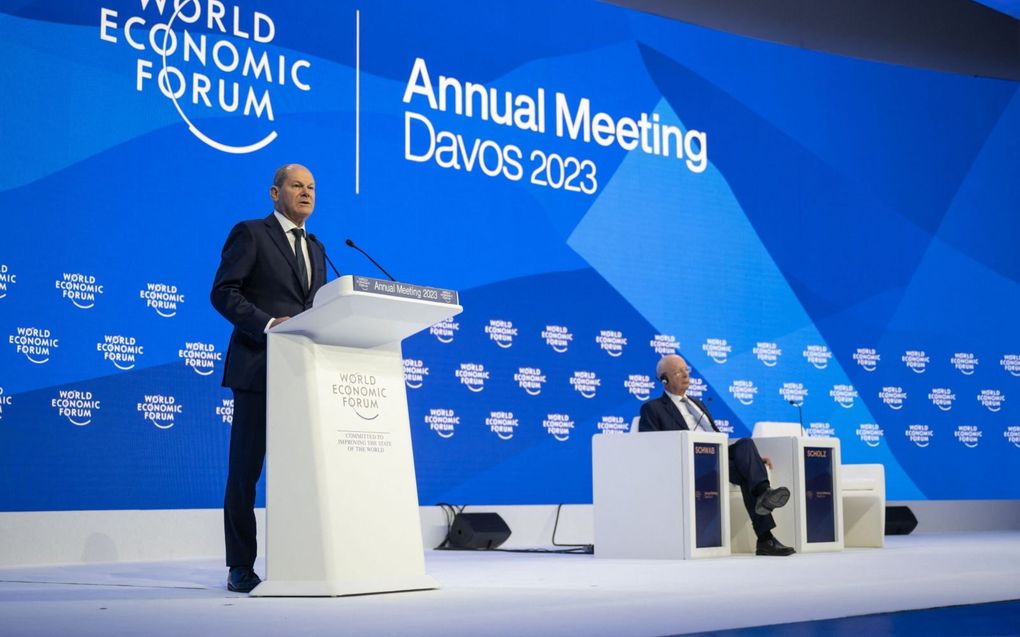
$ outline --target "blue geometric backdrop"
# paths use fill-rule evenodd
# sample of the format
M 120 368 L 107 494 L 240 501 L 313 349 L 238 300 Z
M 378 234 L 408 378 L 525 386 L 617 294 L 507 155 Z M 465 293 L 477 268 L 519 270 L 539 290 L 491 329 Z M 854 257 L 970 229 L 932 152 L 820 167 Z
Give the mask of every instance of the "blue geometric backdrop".
M 304 162 L 316 175 L 319 203 L 309 224 L 343 272 L 374 275 L 373 267 L 342 244 L 352 236 L 401 280 L 459 289 L 465 313 L 406 342 L 404 353 L 420 501 L 489 504 L 591 502 L 591 435 L 627 429 L 643 399 L 660 393 L 653 371 L 660 354 L 678 350 L 693 366 L 694 384 L 721 425 L 744 437 L 758 420 L 797 420 L 799 402 L 810 433 L 840 437 L 844 462 L 882 462 L 890 499 L 1019 498 L 1020 487 L 1007 476 L 1020 457 L 1020 340 L 1017 336 L 1020 210 L 1020 98 L 1017 84 L 858 61 L 750 40 L 580 0 L 552 3 L 308 2 L 300 9 L 256 0 L 231 4 L 220 19 L 207 3 L 137 0 L 60 3 L 1 0 L 0 189 L 7 203 L 0 249 L 0 469 L 2 511 L 211 507 L 220 506 L 232 405 L 219 383 L 229 327 L 207 301 L 225 234 L 237 220 L 268 215 L 271 172 L 284 162 Z

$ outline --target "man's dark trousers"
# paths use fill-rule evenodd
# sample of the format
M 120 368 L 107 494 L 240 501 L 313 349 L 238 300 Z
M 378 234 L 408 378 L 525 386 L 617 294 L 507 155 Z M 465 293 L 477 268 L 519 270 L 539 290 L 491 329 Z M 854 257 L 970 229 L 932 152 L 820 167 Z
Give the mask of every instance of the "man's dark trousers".
M 767 484 L 768 476 L 763 462 L 755 444 L 751 439 L 741 438 L 729 445 L 729 481 L 740 487 L 745 507 L 751 520 L 754 531 L 758 537 L 776 527 L 773 515 L 760 515 L 755 512 L 757 497 L 760 493 L 754 493 L 755 486 L 762 490 L 762 485 Z
M 228 566 L 253 567 L 257 551 L 255 513 L 256 485 L 263 468 L 266 449 L 266 393 L 262 392 L 233 389 L 234 401 L 234 415 L 230 442 L 228 472 L 224 502 L 224 526 L 226 541 L 226 560 Z

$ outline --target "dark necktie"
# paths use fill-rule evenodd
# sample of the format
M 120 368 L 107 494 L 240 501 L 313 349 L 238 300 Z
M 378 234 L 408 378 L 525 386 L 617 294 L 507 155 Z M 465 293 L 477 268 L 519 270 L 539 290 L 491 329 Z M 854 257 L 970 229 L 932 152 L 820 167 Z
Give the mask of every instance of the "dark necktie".
M 309 282 L 307 268 L 305 261 L 304 252 L 302 248 L 304 233 L 303 228 L 295 228 L 290 231 L 295 236 L 294 246 L 297 265 L 297 270 L 299 278 L 302 284 L 303 291 L 307 294 L 309 287 Z

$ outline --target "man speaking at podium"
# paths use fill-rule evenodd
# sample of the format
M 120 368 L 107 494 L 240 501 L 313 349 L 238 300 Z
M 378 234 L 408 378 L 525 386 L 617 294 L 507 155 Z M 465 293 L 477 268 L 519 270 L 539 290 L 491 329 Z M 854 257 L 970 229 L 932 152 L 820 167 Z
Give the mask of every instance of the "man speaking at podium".
M 751 439 L 739 439 L 729 446 L 729 481 L 739 486 L 757 538 L 756 555 L 785 556 L 794 553 L 794 549 L 779 542 L 770 532 L 776 525 L 771 512 L 787 503 L 791 492 L 785 487 L 771 488 L 765 466 L 772 467 L 769 458 L 762 458 Z M 685 360 L 677 355 L 667 355 L 660 360 L 656 368 L 656 375 L 664 385 L 664 392 L 661 397 L 645 401 L 640 410 L 639 431 L 691 430 L 719 431 L 704 403 L 686 394 L 690 382 L 689 369 Z
M 254 508 L 257 483 L 264 463 L 266 447 L 266 372 L 267 342 L 266 331 L 311 307 L 314 294 L 325 282 L 325 254 L 323 246 L 305 231 L 305 223 L 315 207 L 315 183 L 309 169 L 297 164 L 287 164 L 276 170 L 269 192 L 275 210 L 263 219 L 244 221 L 234 226 L 225 243 L 211 293 L 212 306 L 234 325 L 228 348 L 222 385 L 232 389 L 234 400 L 228 471 L 224 502 L 224 519 L 228 589 L 237 592 L 249 592 L 261 582 L 253 568 L 257 552 Z

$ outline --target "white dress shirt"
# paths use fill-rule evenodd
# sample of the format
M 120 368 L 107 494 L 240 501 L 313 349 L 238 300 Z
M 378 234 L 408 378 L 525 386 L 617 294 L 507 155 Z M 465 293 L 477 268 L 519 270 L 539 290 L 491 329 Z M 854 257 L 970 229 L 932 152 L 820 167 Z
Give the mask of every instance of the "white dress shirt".
M 274 216 L 280 224 L 288 241 L 291 250 L 294 251 L 296 238 L 290 231 L 296 228 L 303 228 L 303 226 L 298 226 L 285 216 L 278 211 L 274 210 Z M 306 271 L 308 278 L 307 284 L 310 288 L 311 282 L 311 264 L 308 249 L 308 244 L 307 231 L 306 229 L 305 239 L 302 243 L 302 256 L 306 265 Z M 279 317 L 275 317 L 266 324 L 264 332 L 268 332 L 272 323 Z
M 702 431 L 713 432 L 709 418 L 699 406 L 685 396 L 678 396 L 667 391 L 666 393 L 675 404 L 686 423 L 690 431 L 694 431 L 698 430 Z
M 291 231 L 296 228 L 300 228 L 304 229 L 304 226 L 298 226 L 279 212 L 274 210 L 274 215 L 281 225 L 290 245 L 291 250 L 294 251 L 295 241 L 295 237 Z M 311 286 L 311 267 L 310 258 L 308 252 L 308 245 L 307 232 L 306 230 L 305 239 L 302 243 L 302 255 L 306 265 L 305 269 L 308 277 L 307 285 Z

